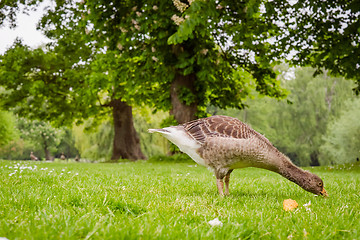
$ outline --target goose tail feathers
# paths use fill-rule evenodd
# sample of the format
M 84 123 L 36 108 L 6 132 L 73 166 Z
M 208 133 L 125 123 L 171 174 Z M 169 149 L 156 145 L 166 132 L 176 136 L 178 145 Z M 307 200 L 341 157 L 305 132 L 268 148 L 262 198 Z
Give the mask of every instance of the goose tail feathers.
M 154 132 L 163 133 L 170 133 L 168 130 L 164 129 L 148 129 L 148 132 L 151 133 L 156 133 Z

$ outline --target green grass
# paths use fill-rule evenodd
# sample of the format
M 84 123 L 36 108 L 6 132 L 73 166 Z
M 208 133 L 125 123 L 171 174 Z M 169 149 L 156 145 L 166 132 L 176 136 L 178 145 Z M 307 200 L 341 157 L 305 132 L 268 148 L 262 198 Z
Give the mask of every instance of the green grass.
M 322 177 L 330 197 L 325 199 L 306 192 L 296 185 L 276 174 L 265 170 L 251 168 L 233 171 L 230 186 L 231 196 L 223 198 L 218 195 L 213 174 L 205 168 L 198 166 L 191 162 L 181 163 L 162 162 L 162 163 L 141 161 L 132 163 L 109 164 L 99 163 L 58 163 L 15 161 L 0 161 L 1 180 L 0 185 L 0 237 L 5 237 L 11 240 L 16 239 L 260 239 L 360 239 L 360 203 L 360 165 L 347 165 L 334 167 L 308 168 Z M 283 200 L 289 198 L 296 200 L 300 207 L 294 212 L 285 212 L 282 207 Z M 217 217 L 224 225 L 212 227 L 208 222 Z M 311 205 L 308 212 L 303 205 L 310 201 Z

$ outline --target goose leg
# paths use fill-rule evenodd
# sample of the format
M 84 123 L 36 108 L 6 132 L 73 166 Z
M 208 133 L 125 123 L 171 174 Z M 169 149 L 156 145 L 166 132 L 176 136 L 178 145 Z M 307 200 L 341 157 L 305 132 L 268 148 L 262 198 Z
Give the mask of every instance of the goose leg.
M 224 196 L 223 187 L 224 189 L 224 183 L 222 178 L 217 178 L 217 185 L 218 191 L 221 196 Z
M 229 170 L 225 176 L 224 181 L 225 179 L 225 194 L 226 196 L 229 195 L 229 187 L 230 175 L 233 170 Z
M 228 172 L 233 171 L 226 168 L 217 168 L 219 169 L 215 169 L 215 174 L 217 181 L 217 185 L 218 191 L 221 196 L 224 196 L 224 184 L 223 180 L 225 176 Z

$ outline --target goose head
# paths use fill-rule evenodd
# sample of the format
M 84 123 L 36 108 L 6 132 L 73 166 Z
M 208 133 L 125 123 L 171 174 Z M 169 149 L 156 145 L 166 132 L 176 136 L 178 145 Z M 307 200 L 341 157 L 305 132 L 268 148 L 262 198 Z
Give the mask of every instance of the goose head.
M 305 177 L 301 179 L 303 181 L 299 182 L 299 184 L 303 189 L 309 192 L 313 193 L 317 195 L 320 195 L 324 197 L 328 197 L 328 195 L 324 187 L 324 185 L 322 179 L 316 175 L 312 173 L 305 171 Z

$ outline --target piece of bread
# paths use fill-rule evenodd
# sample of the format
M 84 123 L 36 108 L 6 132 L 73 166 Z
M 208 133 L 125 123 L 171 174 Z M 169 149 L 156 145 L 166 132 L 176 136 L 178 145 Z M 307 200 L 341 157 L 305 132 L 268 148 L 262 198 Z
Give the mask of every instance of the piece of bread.
M 283 202 L 283 207 L 285 211 L 293 210 L 297 208 L 298 207 L 298 203 L 294 200 L 290 199 L 285 199 Z

